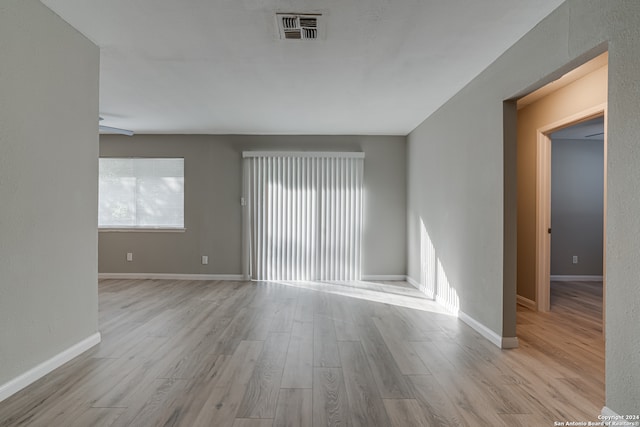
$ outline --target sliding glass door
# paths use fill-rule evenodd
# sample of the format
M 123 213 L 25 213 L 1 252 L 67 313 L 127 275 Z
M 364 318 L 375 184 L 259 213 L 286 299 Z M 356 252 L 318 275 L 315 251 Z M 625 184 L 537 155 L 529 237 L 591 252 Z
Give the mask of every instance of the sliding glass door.
M 294 153 L 244 152 L 245 253 L 247 273 L 253 280 L 359 280 L 361 275 L 362 205 L 363 153 Z

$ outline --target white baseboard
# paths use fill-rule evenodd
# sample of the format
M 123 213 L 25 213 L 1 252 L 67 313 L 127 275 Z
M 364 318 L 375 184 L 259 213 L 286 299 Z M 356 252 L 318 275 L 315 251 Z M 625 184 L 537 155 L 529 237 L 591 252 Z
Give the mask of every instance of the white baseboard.
M 502 341 L 501 346 L 500 348 L 505 349 L 509 349 L 518 348 L 519 346 L 519 342 L 517 337 L 502 337 Z
M 551 275 L 550 278 L 551 281 L 603 281 L 603 276 L 601 275 Z
M 363 275 L 361 279 L 361 280 L 366 281 L 406 281 L 406 276 L 404 275 Z
M 468 325 L 496 346 L 503 349 L 516 348 L 518 347 L 518 341 L 517 337 L 503 337 L 460 310 L 458 313 L 458 318 Z
M 458 306 L 459 302 L 452 304 L 452 302 L 450 301 L 445 297 L 439 295 L 435 295 L 435 297 L 432 297 L 438 304 L 451 314 L 455 316 L 455 317 L 459 317 L 460 310 Z
M 250 280 L 243 275 L 223 274 L 184 274 L 162 273 L 98 273 L 98 279 L 111 279 L 134 280 L 138 279 L 147 280 L 220 280 L 239 281 Z M 408 277 L 404 275 L 363 275 L 361 280 L 368 281 L 408 281 Z M 411 284 L 416 286 L 415 282 Z
M 606 406 L 604 406 L 601 411 L 602 419 L 602 421 L 621 421 L 624 419 L 621 416 Z M 607 425 L 606 422 L 605 425 Z
M 434 299 L 434 294 L 431 292 L 425 292 L 422 288 L 421 284 L 410 276 L 406 276 L 406 281 L 424 294 L 430 299 Z
M 26 387 L 72 359 L 78 356 L 97 344 L 101 342 L 101 334 L 97 332 L 54 356 L 15 378 L 4 384 L 0 385 L 0 402 Z
M 139 279 L 150 280 L 219 280 L 240 281 L 247 280 L 244 275 L 240 274 L 178 274 L 156 273 L 98 273 L 98 279 L 112 279 L 135 280 Z
M 406 277 L 406 281 L 414 287 L 419 290 L 420 290 L 420 286 L 419 282 L 416 281 L 411 277 L 407 275 Z
M 465 313 L 459 310 L 453 310 L 436 297 L 435 301 L 439 303 L 442 307 L 449 311 L 496 346 L 503 349 L 516 348 L 518 347 L 518 341 L 517 337 L 502 337 L 484 325 Z M 434 295 L 428 293 L 423 291 L 419 282 L 407 275 L 406 281 L 417 289 L 424 293 L 428 297 L 433 299 Z
M 517 304 L 519 304 L 525 307 L 534 311 L 537 311 L 537 306 L 536 302 L 529 299 L 520 295 L 517 295 Z

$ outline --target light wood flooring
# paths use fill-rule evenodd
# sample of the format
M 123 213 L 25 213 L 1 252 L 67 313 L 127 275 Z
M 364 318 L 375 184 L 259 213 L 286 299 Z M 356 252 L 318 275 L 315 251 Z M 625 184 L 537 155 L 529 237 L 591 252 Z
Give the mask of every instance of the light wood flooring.
M 599 307 L 576 302 L 576 292 L 582 292 L 584 285 L 563 288 L 552 312 L 542 315 L 518 308 L 520 349 L 500 350 L 405 283 L 282 283 L 127 280 L 100 281 L 100 326 L 103 342 L 0 404 L 0 426 L 207 426 L 226 427 L 309 426 L 552 426 L 554 421 L 595 421 L 604 403 L 603 344 L 597 320 Z

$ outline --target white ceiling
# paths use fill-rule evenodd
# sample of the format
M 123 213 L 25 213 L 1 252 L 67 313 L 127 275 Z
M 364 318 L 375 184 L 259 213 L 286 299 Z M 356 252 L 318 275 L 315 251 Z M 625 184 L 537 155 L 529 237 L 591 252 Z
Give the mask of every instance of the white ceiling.
M 104 125 L 130 129 L 140 133 L 342 134 L 407 134 L 563 1 L 557 0 L 371 0 L 364 1 L 320 0 L 40 0 L 101 48 L 100 109 Z M 326 21 L 326 38 L 318 41 L 279 41 L 274 16 L 276 12 L 322 12 Z

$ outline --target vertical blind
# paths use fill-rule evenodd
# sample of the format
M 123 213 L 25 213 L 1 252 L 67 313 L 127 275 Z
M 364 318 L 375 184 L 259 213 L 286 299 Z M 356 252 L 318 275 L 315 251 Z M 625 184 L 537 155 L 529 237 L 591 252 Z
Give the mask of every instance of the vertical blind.
M 248 230 L 249 275 L 257 280 L 359 280 L 361 275 L 362 193 L 364 153 L 270 153 L 244 152 L 246 204 L 247 214 L 245 225 Z

